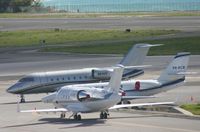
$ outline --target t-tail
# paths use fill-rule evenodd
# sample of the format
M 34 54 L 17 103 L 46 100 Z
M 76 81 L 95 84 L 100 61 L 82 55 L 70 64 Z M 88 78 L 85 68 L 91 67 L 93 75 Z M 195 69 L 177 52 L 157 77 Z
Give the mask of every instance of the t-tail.
M 189 52 L 179 52 L 181 53 L 177 53 L 177 54 L 172 61 L 164 71 L 163 71 L 158 79 L 158 81 L 162 83 L 162 84 L 167 83 L 174 83 L 183 82 L 185 79 L 185 75 L 188 65 L 189 58 L 190 54 Z
M 135 44 L 129 51 L 121 61 L 122 62 L 118 63 L 126 67 L 127 66 L 134 66 L 143 65 L 143 63 L 148 52 L 151 46 L 152 47 L 159 46 L 163 44 L 156 44 L 152 45 L 152 44 L 141 43 L 139 44 Z M 123 77 L 129 78 L 137 76 L 142 74 L 145 72 L 140 68 L 134 68 L 132 69 L 125 69 L 123 75 Z
M 118 66 L 114 67 L 114 71 L 112 73 L 111 78 L 108 85 L 107 90 L 110 92 L 119 92 L 121 84 L 122 76 L 124 68 L 124 66 L 122 65 L 116 65 Z

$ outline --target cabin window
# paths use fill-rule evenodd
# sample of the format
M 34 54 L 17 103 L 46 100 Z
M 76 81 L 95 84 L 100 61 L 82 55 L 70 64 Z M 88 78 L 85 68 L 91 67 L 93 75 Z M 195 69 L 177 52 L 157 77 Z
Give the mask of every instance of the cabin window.
M 57 81 L 59 81 L 59 78 L 57 78 Z
M 51 81 L 54 81 L 52 78 Z
M 81 75 L 79 78 L 80 79 L 82 79 Z
M 63 76 L 62 80 L 64 81 L 65 80 Z
M 87 76 L 83 76 L 85 77 L 86 80 L 87 78 Z
M 74 77 L 74 81 L 76 78 L 77 77 Z
M 68 77 L 68 80 L 70 80 L 70 77 Z

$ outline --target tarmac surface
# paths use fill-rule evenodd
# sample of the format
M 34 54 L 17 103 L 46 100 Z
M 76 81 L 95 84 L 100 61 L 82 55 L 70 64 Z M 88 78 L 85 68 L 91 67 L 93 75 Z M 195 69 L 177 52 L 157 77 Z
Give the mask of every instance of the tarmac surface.
M 75 121 L 70 119 L 59 119 L 59 113 L 38 114 L 34 113 L 17 113 L 17 106 L 16 102 L 19 100 L 19 96 L 6 93 L 6 89 L 12 84 L 17 81 L 19 77 L 32 72 L 56 70 L 72 69 L 90 67 L 101 67 L 114 65 L 122 59 L 122 56 L 108 55 L 89 55 L 67 54 L 39 53 L 33 51 L 29 51 L 25 51 L 5 52 L 0 54 L 0 74 L 1 72 L 0 81 L 0 132 L 36 132 L 40 131 L 44 132 L 51 131 L 71 131 L 75 132 L 92 131 L 100 132 L 105 131 L 113 132 L 130 131 L 139 132 L 143 131 L 154 132 L 200 132 L 199 119 L 187 118 L 180 117 L 175 115 L 171 116 L 167 116 L 163 113 L 153 113 L 145 112 L 141 113 L 137 111 L 129 112 L 124 112 L 114 111 L 110 112 L 110 117 L 106 120 L 99 120 L 99 113 L 83 114 L 82 115 L 83 120 L 79 121 Z M 189 75 L 186 85 L 176 89 L 157 95 L 158 98 L 145 100 L 135 100 L 132 102 L 143 102 L 166 101 L 176 101 L 176 104 L 200 102 L 200 88 L 199 75 L 195 75 L 193 76 Z M 138 78 L 147 79 L 156 78 L 159 74 L 161 69 L 163 69 L 172 58 L 172 56 L 156 56 L 154 57 L 148 56 L 144 63 L 145 64 L 153 64 L 152 67 L 145 69 L 145 75 Z M 28 102 L 24 104 L 20 104 L 20 109 L 24 110 L 29 109 L 53 108 L 52 104 L 45 104 L 38 101 L 47 94 L 36 94 L 34 95 L 29 95 L 25 96 Z M 193 71 L 200 72 L 200 56 L 191 56 L 189 67 L 189 71 Z M 69 117 L 71 113 L 66 115 Z M 190 99 L 192 95 L 193 100 Z
M 127 28 L 136 29 L 173 29 L 179 30 L 179 29 L 187 31 L 199 31 L 200 29 L 200 16 L 194 16 L 164 17 L 160 17 L 147 16 L 143 17 L 114 17 L 86 18 L 37 18 L 31 19 L 33 18 L 0 18 L 0 31 L 18 30 L 37 29 L 52 29 L 56 28 L 67 29 L 117 29 L 123 29 L 123 30 Z

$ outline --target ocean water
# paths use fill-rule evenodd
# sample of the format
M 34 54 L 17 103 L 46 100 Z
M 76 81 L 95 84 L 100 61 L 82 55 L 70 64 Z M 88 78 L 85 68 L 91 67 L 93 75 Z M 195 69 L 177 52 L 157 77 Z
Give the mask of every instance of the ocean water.
M 48 6 L 57 10 L 63 10 L 71 12 L 121 12 L 140 11 L 199 11 L 200 9 L 200 0 L 42 0 L 44 6 L 48 7 Z

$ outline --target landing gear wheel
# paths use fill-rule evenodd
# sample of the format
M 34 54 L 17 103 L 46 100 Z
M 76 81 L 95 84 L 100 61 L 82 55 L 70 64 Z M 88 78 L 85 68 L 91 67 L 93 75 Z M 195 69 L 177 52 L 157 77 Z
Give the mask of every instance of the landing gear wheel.
M 129 101 L 127 101 L 127 104 L 131 104 L 131 102 Z
M 81 121 L 79 120 L 81 120 L 81 115 L 77 115 L 77 120 Z
M 100 114 L 100 119 L 104 119 L 104 116 L 102 111 Z
M 25 100 L 24 95 L 20 95 L 21 98 L 20 103 L 25 103 Z
M 25 103 L 25 99 L 22 98 L 20 101 L 20 103 Z
M 75 114 L 74 117 L 75 120 L 81 120 L 81 115 L 79 114 Z
M 65 118 L 65 114 L 63 113 L 61 113 L 60 117 L 61 119 Z
M 103 117 L 105 119 L 107 119 L 107 114 L 108 113 L 104 112 Z
M 107 116 L 110 115 L 106 112 L 101 112 L 100 115 L 100 119 L 107 119 Z

